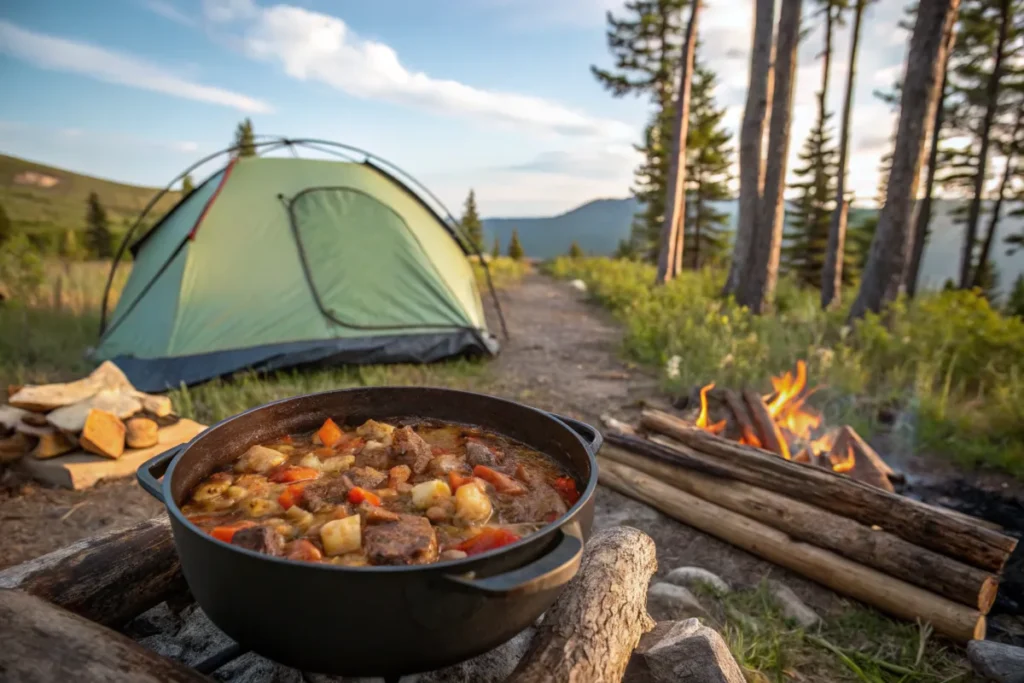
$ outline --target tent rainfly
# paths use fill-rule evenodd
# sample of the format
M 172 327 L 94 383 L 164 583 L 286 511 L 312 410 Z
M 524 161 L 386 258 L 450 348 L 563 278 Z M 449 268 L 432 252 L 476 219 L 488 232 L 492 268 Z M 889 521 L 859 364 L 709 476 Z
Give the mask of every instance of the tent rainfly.
M 104 300 L 101 336 L 94 357 L 113 360 L 140 390 L 153 391 L 198 383 L 247 368 L 268 371 L 301 365 L 427 363 L 454 356 L 498 353 L 498 341 L 488 332 L 468 251 L 469 247 L 449 213 L 446 222 L 423 197 L 399 179 L 400 170 L 356 148 L 320 141 L 278 140 L 258 143 L 258 149 L 311 147 L 339 151 L 345 160 L 257 156 L 235 157 L 180 202 L 134 244 L 129 232 L 113 265 Z M 128 243 L 135 257 L 130 275 L 108 322 L 106 299 L 119 261 Z M 346 154 L 354 151 L 365 156 L 360 162 Z

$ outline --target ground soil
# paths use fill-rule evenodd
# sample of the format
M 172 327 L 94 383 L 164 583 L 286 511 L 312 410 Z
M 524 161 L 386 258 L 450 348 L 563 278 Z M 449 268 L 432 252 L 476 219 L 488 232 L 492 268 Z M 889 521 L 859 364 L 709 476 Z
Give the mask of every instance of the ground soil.
M 601 414 L 610 413 L 624 420 L 634 419 L 645 403 L 667 407 L 670 398 L 659 394 L 656 379 L 648 372 L 625 363 L 620 356 L 621 331 L 608 314 L 586 301 L 586 296 L 563 283 L 535 274 L 500 294 L 501 307 L 512 335 L 493 364 L 486 390 L 597 424 Z M 82 537 L 149 518 L 162 509 L 131 480 L 101 483 L 89 491 L 75 492 L 49 488 L 20 479 L 15 472 L 5 472 L 0 486 L 0 568 L 61 547 Z M 736 586 L 751 586 L 766 577 L 784 580 L 810 605 L 823 614 L 844 609 L 845 601 L 824 588 L 664 516 L 654 510 L 603 488 L 598 494 L 597 525 L 628 524 L 646 531 L 657 542 L 660 577 L 678 566 L 701 566 L 714 572 Z M 949 477 L 961 484 L 979 481 L 983 488 L 1005 488 L 1002 481 L 995 485 L 984 476 L 948 469 Z

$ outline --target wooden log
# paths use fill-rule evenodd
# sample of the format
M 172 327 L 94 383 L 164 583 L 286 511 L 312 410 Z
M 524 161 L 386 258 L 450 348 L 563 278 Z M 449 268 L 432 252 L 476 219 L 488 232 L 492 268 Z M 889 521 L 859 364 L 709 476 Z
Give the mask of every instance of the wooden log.
M 840 429 L 829 453 L 827 459 L 833 470 L 862 482 L 891 492 L 895 490 L 889 478 L 892 470 L 871 447 L 850 426 L 845 426 Z
M 761 488 L 731 479 L 716 477 L 648 458 L 613 446 L 604 446 L 603 456 L 651 476 L 676 488 L 737 513 L 750 517 L 788 534 L 794 538 L 837 553 L 849 559 L 926 589 L 987 614 L 995 601 L 999 579 L 994 575 L 910 543 L 893 534 L 878 530 L 804 502 Z
M 763 399 L 756 391 L 748 389 L 743 392 L 744 401 L 751 414 L 762 448 L 789 459 L 788 447 L 780 428 L 769 413 L 768 408 Z
M 733 416 L 741 437 L 745 443 L 752 444 L 759 444 L 760 440 L 757 435 L 757 430 L 752 421 L 750 412 L 744 404 L 743 400 L 738 393 L 732 390 L 724 390 L 723 399 Z
M 794 539 L 784 532 L 677 489 L 648 475 L 604 457 L 598 457 L 601 483 L 617 491 L 647 504 L 680 521 L 735 545 L 773 563 L 787 568 L 830 588 L 902 619 L 913 621 L 919 618 L 932 624 L 936 631 L 960 643 L 985 638 L 986 618 L 978 611 L 848 559 L 830 551 Z
M 168 518 L 163 515 L 153 519 L 99 536 L 88 538 L 51 553 L 0 571 L 0 589 L 17 589 L 48 601 L 90 620 L 108 626 L 117 627 L 171 596 L 189 591 L 181 573 Z
M 0 638 L 4 644 L 0 651 L 0 669 L 4 680 L 22 683 L 50 683 L 54 681 L 73 681 L 80 683 L 210 683 L 211 679 L 181 664 L 147 649 L 121 634 L 20 591 L 0 590 Z
M 644 533 L 628 527 L 616 527 L 599 532 L 588 542 L 579 572 L 547 613 L 525 656 L 506 683 L 559 683 L 567 681 L 594 683 L 617 683 L 622 680 L 627 664 L 642 635 L 653 628 L 654 622 L 645 610 L 648 584 L 657 567 L 654 541 Z
M 672 437 L 683 443 L 672 449 L 648 443 L 654 455 L 711 474 L 733 478 L 800 499 L 865 524 L 879 526 L 913 543 L 957 559 L 970 565 L 998 573 L 1016 546 L 1018 540 L 971 522 L 958 515 L 947 514 L 943 509 L 872 487 L 829 470 L 802 466 L 784 460 L 762 450 L 731 442 L 690 426 L 668 414 L 658 411 L 644 411 L 641 422 L 649 429 Z

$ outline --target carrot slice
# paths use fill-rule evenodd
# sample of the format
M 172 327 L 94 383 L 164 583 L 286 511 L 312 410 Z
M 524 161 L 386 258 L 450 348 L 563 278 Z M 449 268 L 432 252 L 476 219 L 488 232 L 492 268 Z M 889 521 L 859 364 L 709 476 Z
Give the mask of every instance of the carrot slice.
M 320 475 L 319 471 L 313 468 L 293 466 L 281 469 L 269 475 L 268 480 L 275 483 L 290 483 L 315 479 Z
M 474 475 L 492 484 L 499 493 L 506 493 L 512 495 L 521 495 L 527 492 L 526 487 L 511 477 L 484 465 L 476 465 L 473 470 Z
M 230 544 L 235 533 L 243 529 L 255 526 L 255 523 L 248 521 L 244 521 L 233 524 L 216 527 L 211 530 L 210 535 L 220 540 Z
M 455 548 L 464 552 L 470 556 L 517 542 L 521 537 L 505 529 L 497 527 L 485 527 L 479 534 L 459 544 Z
M 279 505 L 286 510 L 299 502 L 306 484 L 301 483 L 299 484 L 293 484 L 289 486 L 282 492 L 278 498 Z
M 381 498 L 377 495 L 360 487 L 355 487 L 349 490 L 348 495 L 349 502 L 353 504 L 358 504 L 365 501 L 375 506 L 379 506 L 381 503 Z
M 553 488 L 557 491 L 566 503 L 570 506 L 574 505 L 579 500 L 580 495 L 577 489 L 576 483 L 573 478 L 567 476 L 558 478 L 552 483 Z
M 453 470 L 448 472 L 449 485 L 452 491 L 453 492 L 463 485 L 471 483 L 474 481 L 474 477 L 470 476 L 465 476 Z
M 338 425 L 329 417 L 323 424 L 317 433 L 321 441 L 324 446 L 332 447 L 341 441 L 344 433 Z

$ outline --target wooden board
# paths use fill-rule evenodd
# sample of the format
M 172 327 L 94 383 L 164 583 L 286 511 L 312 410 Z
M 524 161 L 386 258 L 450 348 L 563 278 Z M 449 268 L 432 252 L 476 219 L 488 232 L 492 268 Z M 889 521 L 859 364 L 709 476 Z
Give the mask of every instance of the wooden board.
M 157 445 L 146 449 L 126 450 L 122 456 L 115 460 L 80 451 L 45 460 L 28 457 L 20 459 L 20 466 L 35 479 L 53 485 L 76 490 L 90 488 L 100 480 L 133 476 L 141 464 L 168 449 L 190 440 L 207 427 L 186 418 L 174 424 L 159 431 L 159 441 Z

